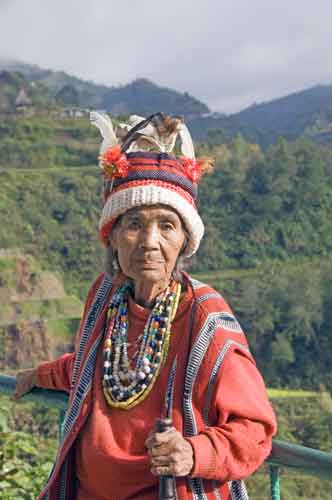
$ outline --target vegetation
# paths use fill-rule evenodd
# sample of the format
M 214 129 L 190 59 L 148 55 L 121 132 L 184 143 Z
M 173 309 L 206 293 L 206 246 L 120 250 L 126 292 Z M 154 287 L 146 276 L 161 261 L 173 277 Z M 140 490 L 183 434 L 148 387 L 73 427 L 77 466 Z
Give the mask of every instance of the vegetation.
M 332 428 L 331 418 L 332 404 L 331 395 L 325 392 L 302 396 L 302 391 L 294 391 L 288 398 L 284 392 L 280 398 L 280 395 L 273 397 L 272 402 L 278 418 L 278 439 L 281 439 L 324 451 L 332 451 L 332 446 L 331 432 Z M 283 500 L 307 499 L 312 498 L 319 500 L 328 500 L 330 495 L 327 481 L 314 477 L 306 476 L 296 471 L 291 471 L 284 468 L 281 472 L 281 488 Z M 269 496 L 269 483 L 267 466 L 264 466 L 246 482 L 252 497 L 256 500 L 266 500 Z
M 248 140 L 259 144 L 265 149 L 270 145 L 276 143 L 281 136 L 292 142 L 302 136 L 311 138 L 317 143 L 332 146 L 332 109 L 331 105 L 332 85 L 319 85 L 312 88 L 265 103 L 255 104 L 239 112 L 232 115 L 213 114 L 196 117 L 190 121 L 190 127 L 196 139 L 215 144 L 228 142 L 241 133 Z
M 266 268 L 242 277 L 239 271 L 237 277 L 227 278 L 227 270 L 224 277 L 214 276 L 213 285 L 222 292 L 231 304 L 248 336 L 252 350 L 268 384 L 273 387 L 316 388 L 323 384 L 330 388 L 332 384 L 330 364 L 331 360 L 329 353 L 331 348 L 331 307 L 332 303 L 331 280 L 331 258 L 318 266 L 308 261 L 299 266 L 285 265 L 276 268 Z
M 269 386 L 280 392 L 271 392 L 279 421 L 279 437 L 317 448 L 331 450 L 331 399 L 328 394 L 332 386 L 331 353 L 332 303 L 332 219 L 332 151 L 303 138 L 291 143 L 281 139 L 274 145 L 266 147 L 276 137 L 261 136 L 260 130 L 244 126 L 241 130 L 251 142 L 237 134 L 239 122 L 233 117 L 232 125 L 210 133 L 207 142 L 199 146 L 199 154 L 216 157 L 216 172 L 203 179 L 200 188 L 199 209 L 206 224 L 206 235 L 197 256 L 190 263 L 190 273 L 221 291 L 231 305 L 248 336 L 251 348 Z M 98 240 L 97 229 L 101 206 L 101 179 L 96 163 L 100 136 L 84 117 L 75 120 L 62 117 L 60 108 L 54 108 L 50 113 L 40 110 L 32 115 L 3 117 L 0 126 L 0 249 L 20 249 L 28 256 L 32 272 L 40 272 L 35 263 L 62 275 L 67 292 L 83 299 L 91 282 L 103 267 L 103 250 Z M 0 498 L 35 499 L 49 472 L 56 448 L 57 415 L 32 405 L 24 410 L 13 410 L 7 399 L 0 400 Z M 77 328 L 80 302 L 68 296 L 51 300 L 41 297 L 25 301 L 20 310 L 22 314 L 42 317 L 50 332 L 64 344 L 69 341 L 69 334 Z M 328 490 L 320 480 L 284 474 L 283 499 L 306 498 L 328 499 Z M 303 123 L 306 134 L 327 144 L 331 117 L 330 111 L 326 109 Z M 0 259 L 0 285 L 4 296 L 12 286 L 13 268 L 9 261 Z M 257 473 L 249 482 L 253 498 L 260 500 L 267 485 L 262 474 Z M 6 323 L 13 315 L 12 305 L 3 302 L 0 320 Z M 0 324 L 0 354 L 5 351 L 3 344 L 3 328 Z M 9 86 L 4 95 L 8 102 L 14 102 Z M 61 97 L 70 97 L 70 88 Z
M 33 500 L 37 498 L 52 467 L 56 452 L 57 442 L 46 430 L 45 421 L 46 417 L 49 426 L 49 419 L 56 417 L 54 412 L 46 411 L 33 405 L 25 406 L 25 412 L 13 410 L 12 406 L 6 398 L 2 397 L 0 408 L 0 495 L 2 500 Z M 20 420 L 23 424 L 17 423 L 17 413 L 19 413 Z M 43 434 L 38 433 L 43 429 Z
M 322 257 L 330 255 L 332 244 L 332 222 L 329 216 L 332 200 L 332 152 L 318 147 L 306 140 L 301 140 L 291 145 L 282 139 L 264 154 L 258 146 L 249 144 L 239 136 L 231 145 L 216 146 L 210 150 L 203 149 L 216 157 L 216 171 L 213 176 L 208 176 L 202 183 L 200 191 L 200 209 L 207 222 L 207 233 L 197 257 L 196 269 L 201 271 L 222 269 L 231 267 L 250 268 L 259 266 L 264 262 L 273 260 L 284 261 L 297 261 L 302 258 Z
M 315 122 L 319 125 L 318 118 L 327 117 L 331 112 L 332 85 L 318 85 L 314 87 L 279 98 L 267 103 L 256 104 L 236 114 L 237 119 L 245 126 L 261 130 L 272 131 L 276 135 L 283 136 L 293 140 L 305 133 L 308 126 Z
M 5 112 L 15 110 L 16 102 L 19 92 L 23 89 L 27 92 L 32 104 L 36 107 L 43 107 L 49 104 L 50 100 L 49 89 L 39 82 L 30 83 L 25 79 L 21 73 L 17 72 L 2 71 L 0 74 L 0 112 L 7 111 Z
M 29 368 L 43 361 L 56 358 L 64 352 L 72 349 L 74 336 L 78 328 L 82 313 L 82 304 L 76 296 L 67 296 L 60 276 L 49 271 L 41 271 L 39 262 L 30 255 L 26 256 L 16 248 L 5 251 L 3 248 L 0 252 L 0 298 L 1 302 L 0 315 L 0 371 L 16 373 L 18 369 Z
M 83 283 L 91 281 L 96 274 L 96 270 L 102 268 L 102 250 L 97 239 L 97 222 L 101 207 L 100 192 L 100 180 L 96 173 L 91 173 L 87 170 L 81 169 L 77 172 L 64 170 L 60 173 L 52 170 L 24 172 L 18 174 L 8 169 L 1 177 L 1 218 L 5 223 L 0 226 L 0 247 L 7 248 L 24 248 L 26 252 L 33 254 L 46 268 L 61 271 L 65 277 L 71 293 L 76 288 L 78 292 Z
M 8 63 L 2 64 L 0 58 L 0 69 L 7 69 L 0 73 L 0 111 L 1 109 L 1 92 L 4 87 L 1 83 L 1 74 L 9 80 L 9 86 L 12 92 L 14 100 L 4 100 L 3 109 L 13 108 L 18 90 L 17 86 L 12 84 L 11 78 L 19 78 L 19 86 L 27 88 L 35 103 L 39 103 L 35 99 L 36 92 L 35 88 L 39 90 L 39 94 L 48 95 L 47 104 L 55 100 L 57 103 L 72 107 L 78 106 L 82 108 L 105 109 L 116 115 L 135 113 L 139 115 L 147 116 L 161 109 L 167 113 L 189 117 L 199 116 L 209 112 L 209 108 L 203 103 L 186 92 L 182 93 L 169 88 L 160 86 L 145 78 L 139 78 L 126 85 L 115 87 L 110 87 L 95 84 L 89 81 L 84 81 L 65 73 L 42 69 L 35 65 L 34 66 L 22 63 Z
M 21 169 L 40 168 L 47 169 L 57 166 L 75 166 L 82 167 L 95 164 L 98 131 L 91 127 L 87 118 L 73 119 L 62 119 L 60 111 L 54 110 L 51 117 L 46 113 L 40 113 L 36 116 L 30 118 L 24 115 L 8 117 L 0 123 L 0 168 Z
M 292 141 L 303 135 L 310 137 L 318 143 L 332 145 L 332 109 L 331 105 L 332 85 L 320 85 L 265 103 L 255 104 L 233 115 L 225 115 L 221 113 L 211 113 L 206 105 L 186 92 L 182 93 L 155 84 L 147 79 L 141 78 L 120 87 L 109 87 L 82 80 L 64 72 L 47 70 L 36 66 L 13 61 L 4 61 L 0 60 L 0 70 L 6 70 L 0 74 L 0 110 L 14 107 L 15 99 L 20 88 L 25 87 L 36 106 L 55 102 L 66 106 L 109 110 L 113 115 L 131 114 L 149 115 L 159 110 L 172 114 L 184 116 L 196 140 L 218 144 L 231 141 L 240 133 L 250 142 L 258 143 L 265 149 L 271 144 L 276 142 L 280 136 Z M 6 78 L 1 82 L 1 74 Z
M 148 116 L 158 110 L 162 110 L 166 113 L 177 115 L 190 116 L 198 116 L 209 111 L 207 106 L 187 93 L 180 93 L 165 87 L 161 87 L 146 79 L 140 78 L 127 85 L 116 88 L 109 89 L 104 95 L 102 103 L 102 107 L 116 115 L 133 113 L 144 116 Z
M 57 432 L 58 426 L 57 411 L 33 403 L 13 404 L 5 397 L 0 397 L 0 497 L 6 499 L 32 500 L 36 498 L 46 480 L 51 469 L 57 448 Z M 285 397 L 272 399 L 273 404 L 278 416 L 279 426 L 278 438 L 325 450 L 332 450 L 332 425 L 331 421 L 332 401 L 330 394 L 322 392 L 303 398 L 299 393 L 289 398 Z M 283 500 L 292 500 L 300 498 L 315 498 L 315 500 L 329 500 L 329 491 L 325 482 L 317 478 L 283 470 L 281 483 Z M 257 500 L 266 500 L 269 496 L 269 485 L 268 470 L 265 466 L 246 481 L 251 497 Z
M 228 145 L 201 145 L 199 154 L 210 154 L 216 158 L 216 172 L 203 179 L 200 188 L 199 208 L 206 225 L 206 235 L 198 253 L 191 263 L 191 271 L 213 285 L 227 297 L 247 333 L 252 349 L 269 385 L 308 389 L 318 388 L 320 384 L 332 387 L 332 373 L 329 359 L 332 297 L 331 277 L 332 223 L 332 152 L 303 139 L 291 144 L 282 139 L 266 152 L 239 136 Z M 98 141 L 95 131 L 84 118 L 75 121 L 56 119 L 54 125 L 48 117 L 23 118 L 4 121 L 0 128 L 0 145 L 12 140 L 12 151 L 22 143 L 36 151 L 37 145 L 48 144 L 49 149 L 38 158 L 33 151 L 30 164 L 27 155 L 22 152 L 22 161 L 0 146 L 0 162 L 3 166 L 0 187 L 0 248 L 21 248 L 38 258 L 44 267 L 62 272 L 68 292 L 83 299 L 89 285 L 103 266 L 103 249 L 98 241 L 97 228 L 101 207 L 101 180 L 98 168 L 88 164 L 98 155 Z M 53 158 L 59 158 L 56 168 L 47 167 L 50 150 L 55 151 Z M 53 303 L 53 310 L 59 312 L 62 306 Z M 59 166 L 67 163 L 76 164 L 75 168 Z M 73 140 L 79 148 L 73 154 Z

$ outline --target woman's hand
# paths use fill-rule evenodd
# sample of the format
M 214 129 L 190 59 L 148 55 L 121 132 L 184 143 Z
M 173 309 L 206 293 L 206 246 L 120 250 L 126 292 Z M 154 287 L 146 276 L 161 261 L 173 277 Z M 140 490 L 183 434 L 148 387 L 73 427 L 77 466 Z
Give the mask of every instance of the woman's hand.
M 35 368 L 19 371 L 16 376 L 16 386 L 15 391 L 11 399 L 16 401 L 20 398 L 25 394 L 31 391 L 31 389 L 37 385 L 37 369 Z
M 184 476 L 189 475 L 193 467 L 194 463 L 193 449 L 191 445 L 182 435 L 182 434 L 172 427 L 172 428 L 164 432 L 160 432 L 152 431 L 148 437 L 145 443 L 148 449 L 149 454 L 151 458 L 151 472 L 155 475 L 163 475 Z

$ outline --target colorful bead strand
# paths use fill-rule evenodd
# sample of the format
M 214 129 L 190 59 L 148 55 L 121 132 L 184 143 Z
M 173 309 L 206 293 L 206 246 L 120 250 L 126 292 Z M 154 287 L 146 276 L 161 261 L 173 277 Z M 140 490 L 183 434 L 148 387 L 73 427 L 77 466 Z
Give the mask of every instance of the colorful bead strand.
M 131 290 L 130 282 L 126 282 L 114 295 L 109 307 L 108 322 L 105 339 L 104 350 L 104 365 L 103 388 L 106 399 L 111 406 L 125 409 L 129 409 L 145 399 L 152 388 L 159 374 L 160 369 L 167 357 L 170 342 L 171 324 L 175 316 L 181 293 L 181 284 L 172 283 L 157 299 L 145 326 L 139 342 L 138 353 L 130 360 L 128 356 L 127 347 L 128 313 L 128 297 Z

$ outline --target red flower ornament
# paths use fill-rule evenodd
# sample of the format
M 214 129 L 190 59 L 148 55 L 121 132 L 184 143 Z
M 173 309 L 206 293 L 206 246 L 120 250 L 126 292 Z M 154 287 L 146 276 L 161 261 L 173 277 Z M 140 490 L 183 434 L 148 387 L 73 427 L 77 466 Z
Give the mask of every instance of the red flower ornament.
M 181 157 L 181 162 L 184 168 L 186 176 L 194 183 L 197 184 L 200 179 L 202 175 L 202 165 L 200 160 L 196 160 L 186 157 Z
M 115 146 L 107 149 L 103 154 L 99 156 L 100 165 L 104 173 L 105 177 L 111 180 L 121 177 L 127 177 L 129 168 L 129 163 L 125 154 L 121 150 L 120 146 Z

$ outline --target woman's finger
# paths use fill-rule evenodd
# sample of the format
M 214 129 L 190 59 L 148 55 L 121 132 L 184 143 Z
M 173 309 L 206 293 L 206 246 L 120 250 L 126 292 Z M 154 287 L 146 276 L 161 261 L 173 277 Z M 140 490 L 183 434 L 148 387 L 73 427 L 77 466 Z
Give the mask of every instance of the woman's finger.
M 37 378 L 37 374 L 35 369 L 29 369 L 18 373 L 16 377 L 16 387 L 11 399 L 14 401 L 16 401 L 22 397 L 25 394 L 31 391 L 31 390 L 36 384 Z
M 173 468 L 169 465 L 162 465 L 164 466 L 151 467 L 151 470 L 152 474 L 158 476 L 173 475 Z
M 153 446 L 155 447 L 150 448 L 150 455 L 154 457 L 155 456 L 167 456 L 172 452 L 173 448 L 170 443 L 165 443 L 167 444 L 162 444 L 158 446 Z
M 155 467 L 156 466 L 165 466 L 170 464 L 170 457 L 167 455 L 164 455 L 160 456 L 155 456 L 151 458 L 151 465 Z

